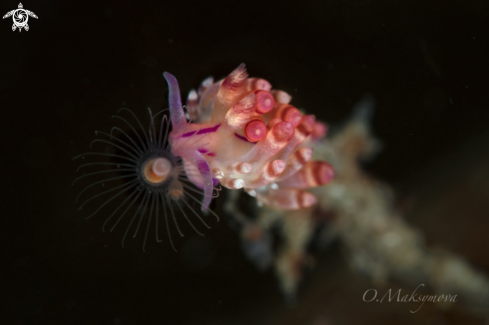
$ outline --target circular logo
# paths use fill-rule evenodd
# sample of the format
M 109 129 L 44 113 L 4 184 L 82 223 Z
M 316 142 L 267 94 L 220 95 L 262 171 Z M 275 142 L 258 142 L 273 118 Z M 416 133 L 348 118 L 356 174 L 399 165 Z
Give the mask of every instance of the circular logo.
M 23 7 L 22 3 L 19 3 L 18 8 L 10 11 L 6 13 L 3 17 L 3 19 L 7 18 L 11 16 L 12 16 L 13 20 L 12 31 L 19 30 L 19 32 L 23 29 L 27 31 L 29 30 L 29 25 L 27 24 L 29 16 L 38 19 L 37 14 L 36 16 L 34 12 L 27 10 L 23 9 Z
M 13 18 L 14 24 L 18 27 L 24 27 L 27 23 L 28 19 L 28 15 L 26 11 L 22 9 L 18 9 L 14 11 Z

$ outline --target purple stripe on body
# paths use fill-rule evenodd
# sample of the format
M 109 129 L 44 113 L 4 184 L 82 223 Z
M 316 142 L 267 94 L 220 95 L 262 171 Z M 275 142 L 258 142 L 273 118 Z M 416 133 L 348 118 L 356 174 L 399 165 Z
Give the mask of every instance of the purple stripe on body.
M 254 143 L 249 141 L 247 138 L 236 133 L 234 135 L 238 138 L 246 142 L 253 144 L 256 144 Z
M 217 124 L 216 126 L 203 129 L 200 130 L 196 133 L 199 134 L 204 134 L 216 132 L 221 125 L 222 124 Z
M 187 133 L 186 133 L 181 136 L 181 137 L 185 138 L 183 137 L 189 137 L 196 133 L 196 131 L 192 131 Z
M 182 135 L 183 138 L 193 136 L 191 135 L 198 134 L 204 134 L 216 132 L 221 125 L 222 124 L 217 124 L 216 126 L 202 129 L 195 131 L 191 131 Z

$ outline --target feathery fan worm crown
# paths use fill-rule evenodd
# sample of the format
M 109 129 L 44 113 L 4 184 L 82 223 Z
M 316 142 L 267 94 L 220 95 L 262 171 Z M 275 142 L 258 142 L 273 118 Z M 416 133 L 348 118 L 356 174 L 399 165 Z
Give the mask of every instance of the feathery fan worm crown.
M 159 233 L 162 222 L 164 221 L 170 243 L 174 249 L 169 223 L 173 223 L 179 235 L 183 237 L 178 221 L 183 218 L 198 234 L 202 235 L 190 217 L 195 218 L 206 227 L 210 228 L 193 205 L 198 204 L 218 219 L 217 215 L 207 208 L 212 198 L 217 196 L 218 192 L 212 185 L 206 194 L 189 182 L 189 172 L 185 170 L 183 159 L 174 152 L 169 140 L 170 123 L 164 111 L 155 115 L 149 110 L 150 123 L 147 130 L 133 112 L 127 109 L 122 109 L 118 112 L 123 112 L 132 117 L 133 123 L 123 115 L 115 115 L 114 118 L 121 121 L 127 130 L 118 126 L 111 129 L 110 133 L 96 131 L 97 135 L 103 135 L 108 139 L 95 139 L 90 146 L 96 143 L 103 143 L 114 149 L 116 152 L 88 152 L 74 158 L 88 158 L 92 156 L 100 158 L 109 158 L 110 161 L 93 161 L 80 165 L 77 171 L 92 168 L 108 167 L 108 169 L 92 171 L 79 176 L 74 183 L 86 177 L 110 175 L 94 182 L 82 189 L 76 199 L 85 198 L 78 209 L 101 197 L 105 199 L 87 219 L 102 211 L 108 214 L 102 230 L 109 226 L 111 232 L 124 220 L 128 223 L 122 240 L 122 244 L 129 233 L 135 238 L 140 229 L 144 232 L 143 251 L 151 228 L 154 233 L 156 241 L 160 242 Z M 187 160 L 199 163 L 200 170 L 205 170 L 206 161 L 197 158 L 201 155 L 185 143 L 187 150 L 182 151 Z M 86 191 L 102 187 L 102 191 L 86 198 Z M 177 117 L 172 110 L 172 121 L 187 124 Z M 120 200 L 111 211 L 108 207 L 111 201 Z M 204 196 L 205 207 L 199 200 L 198 195 Z M 158 114 L 162 114 L 160 123 L 156 123 Z M 177 146 L 181 141 L 173 141 Z

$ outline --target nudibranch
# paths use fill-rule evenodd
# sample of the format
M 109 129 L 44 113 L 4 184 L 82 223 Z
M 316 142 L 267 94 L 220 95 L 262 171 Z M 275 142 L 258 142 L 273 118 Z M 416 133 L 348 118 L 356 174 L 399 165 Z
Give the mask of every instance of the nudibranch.
M 201 234 L 188 216 L 195 216 L 204 226 L 209 227 L 202 217 L 206 210 L 218 219 L 217 215 L 208 208 L 213 198 L 218 195 L 217 183 L 229 189 L 243 189 L 257 199 L 259 203 L 286 210 L 306 208 L 316 203 L 316 197 L 306 189 L 328 183 L 334 175 L 333 169 L 327 162 L 311 160 L 313 150 L 308 144 L 309 139 L 324 136 L 325 125 L 315 121 L 314 115 L 304 115 L 290 104 L 291 96 L 281 90 L 272 90 L 269 82 L 259 78 L 249 78 L 243 63 L 226 78 L 214 83 L 212 78 L 206 78 L 197 91 L 193 90 L 188 94 L 186 114 L 182 105 L 178 82 L 174 76 L 167 72 L 163 74 L 169 86 L 169 120 L 164 110 L 154 115 L 149 109 L 150 127 L 146 128 L 130 109 L 120 109 L 134 120 L 136 127 L 123 115 L 113 116 L 125 125 L 125 129 L 114 126 L 109 133 L 97 131 L 96 135 L 102 135 L 106 139 L 97 139 L 91 142 L 106 144 L 116 152 L 88 152 L 74 158 L 84 158 L 89 156 L 106 157 L 111 161 L 93 161 L 81 165 L 77 170 L 105 166 L 109 169 L 88 172 L 77 178 L 75 182 L 83 178 L 113 173 L 117 175 L 96 181 L 82 189 L 76 201 L 88 190 L 110 184 L 121 183 L 89 197 L 80 205 L 80 209 L 88 203 L 110 194 L 88 218 L 96 214 L 115 200 L 126 195 L 115 207 L 103 225 L 103 230 L 112 221 L 111 231 L 128 215 L 132 215 L 123 237 L 122 244 L 132 228 L 134 238 L 146 219 L 143 251 L 151 226 L 154 225 L 156 241 L 160 241 L 158 231 L 163 216 L 171 245 L 174 249 L 169 225 L 172 220 L 180 236 L 184 236 L 176 220 L 183 217 L 197 233 Z M 162 114 L 160 123 L 156 123 L 158 114 Z M 192 207 L 199 203 L 201 212 Z M 202 199 L 195 197 L 195 193 L 201 195 Z M 136 212 L 129 212 L 134 207 Z
M 333 167 L 325 161 L 311 161 L 313 149 L 307 145 L 309 139 L 324 136 L 324 124 L 316 121 L 314 115 L 304 115 L 295 107 L 289 104 L 292 97 L 284 91 L 274 90 L 268 81 L 258 78 L 249 78 L 243 63 L 225 78 L 214 83 L 212 76 L 204 80 L 197 91 L 193 90 L 187 96 L 187 116 L 192 122 L 188 123 L 182 107 L 177 80 L 169 73 L 163 73 L 170 90 L 170 107 L 173 130 L 170 134 L 170 141 L 174 154 L 183 157 L 185 169 L 190 180 L 205 191 L 203 207 L 207 207 L 210 200 L 213 186 L 217 181 L 223 186 L 230 189 L 244 189 L 248 194 L 255 196 L 259 203 L 280 209 L 299 209 L 309 207 L 316 203 L 316 197 L 305 189 L 329 183 L 334 175 Z M 192 154 L 185 152 L 192 149 Z

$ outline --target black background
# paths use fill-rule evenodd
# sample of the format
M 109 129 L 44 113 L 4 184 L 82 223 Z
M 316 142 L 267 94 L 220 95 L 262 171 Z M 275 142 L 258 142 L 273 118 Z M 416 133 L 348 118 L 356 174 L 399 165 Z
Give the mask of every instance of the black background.
M 145 119 L 147 106 L 159 111 L 167 106 L 167 91 L 162 72 L 169 71 L 177 77 L 184 95 L 211 74 L 220 80 L 242 62 L 246 63 L 250 75 L 268 79 L 275 88 L 282 89 L 293 95 L 293 104 L 334 125 L 346 119 L 355 103 L 368 93 L 377 100 L 373 129 L 384 145 L 382 154 L 366 167 L 372 174 L 390 183 L 401 195 L 423 185 L 427 176 L 452 154 L 454 148 L 467 147 L 467 158 L 477 159 L 477 153 L 488 147 L 489 4 L 485 1 L 356 1 L 344 0 L 283 2 L 275 1 L 124 1 L 23 1 L 24 8 L 33 11 L 40 19 L 29 18 L 29 32 L 11 32 L 12 18 L 0 20 L 0 100 L 2 138 L 0 164 L 2 172 L 2 225 L 0 231 L 2 263 L 7 275 L 2 277 L 2 324 L 262 324 L 270 312 L 289 308 L 284 304 L 273 272 L 260 273 L 243 257 L 237 236 L 224 215 L 203 240 L 190 234 L 178 243 L 181 252 L 173 253 L 167 242 L 151 244 L 144 254 L 138 239 L 121 248 L 121 233 L 101 233 L 102 218 L 86 221 L 74 201 L 80 188 L 72 187 L 77 164 L 71 158 L 87 150 L 96 129 L 108 131 L 114 122 L 110 117 L 121 107 L 128 107 Z M 206 247 L 211 257 L 210 264 L 198 262 L 199 247 Z M 1 15 L 16 8 L 18 3 L 4 0 L 0 6 Z M 326 263 L 339 263 L 334 251 L 322 256 Z

